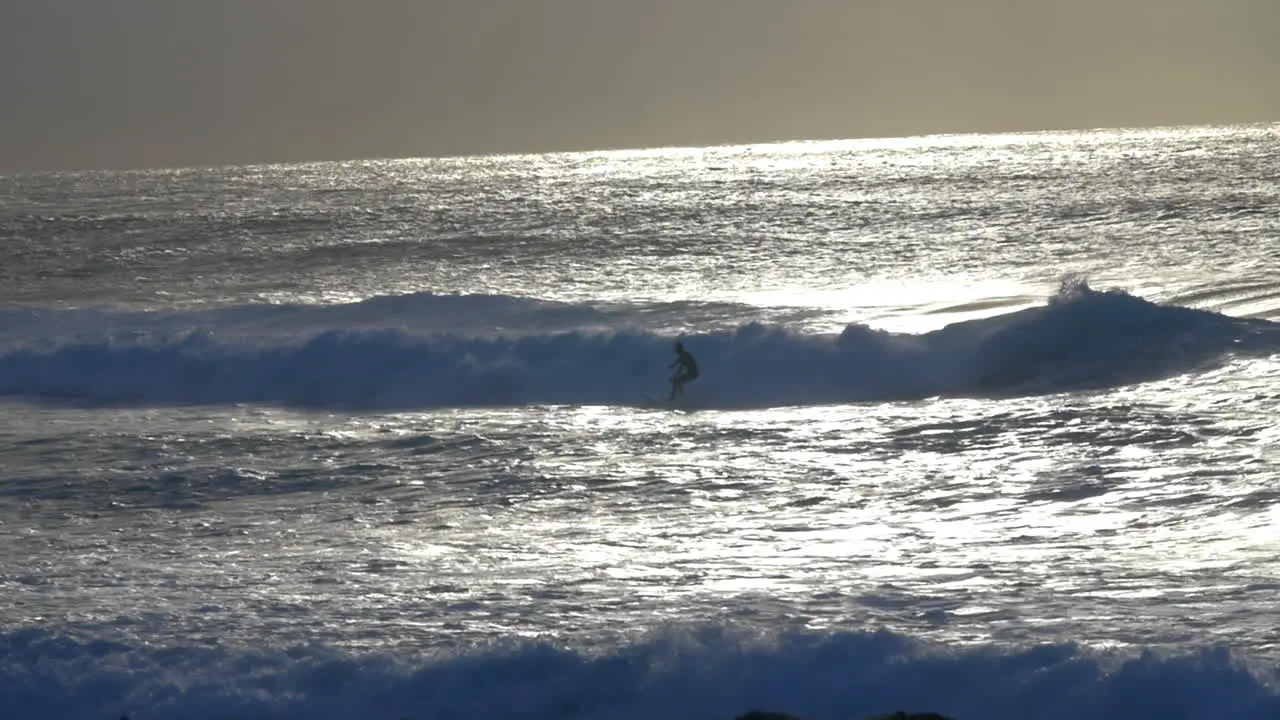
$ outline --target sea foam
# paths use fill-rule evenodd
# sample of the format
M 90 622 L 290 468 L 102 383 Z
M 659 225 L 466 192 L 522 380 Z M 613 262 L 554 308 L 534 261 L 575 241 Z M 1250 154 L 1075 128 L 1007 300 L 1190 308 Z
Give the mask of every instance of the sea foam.
M 1280 717 L 1280 697 L 1273 683 L 1237 662 L 1223 649 L 1205 649 L 1180 656 L 1100 656 L 1069 643 L 1025 648 L 927 646 L 895 633 L 797 631 L 757 636 L 715 625 L 664 631 L 622 646 L 588 652 L 542 644 L 518 644 L 421 659 L 347 653 L 333 648 L 244 649 L 134 645 L 113 641 L 77 639 L 35 629 L 0 635 L 0 717 L 109 719 L 124 714 L 151 720 L 304 718 L 311 720 L 361 718 L 650 720 L 727 720 L 752 709 L 777 709 L 815 720 L 857 718 L 898 709 L 929 710 L 965 720 L 1078 720 L 1082 718 L 1264 720 Z
M 5 340 L 0 349 L 0 394 L 92 404 L 213 404 L 266 403 L 309 408 L 411 409 L 450 406 L 514 406 L 534 404 L 632 405 L 664 393 L 674 335 L 630 326 L 590 307 L 510 298 L 455 297 L 378 298 L 353 305 L 277 308 L 267 306 L 156 315 L 105 311 L 11 310 L 3 315 Z M 1159 379 L 1213 365 L 1230 356 L 1280 351 L 1280 324 L 1155 303 L 1119 291 L 1099 292 L 1078 284 L 1042 306 L 955 324 L 924 334 L 889 333 L 853 323 L 837 334 L 814 334 L 779 325 L 750 322 L 732 328 L 678 336 L 698 359 L 704 374 L 689 390 L 689 403 L 707 409 L 914 399 L 933 396 L 988 396 L 1105 388 Z M 468 320 L 424 320 L 411 327 L 392 325 L 425 307 Z M 541 330 L 554 317 L 576 329 Z

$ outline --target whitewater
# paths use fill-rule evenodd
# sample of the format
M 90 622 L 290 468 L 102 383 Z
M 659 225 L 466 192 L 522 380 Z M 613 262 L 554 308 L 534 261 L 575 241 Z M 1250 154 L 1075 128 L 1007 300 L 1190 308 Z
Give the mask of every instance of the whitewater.
M 908 709 L 958 718 L 1280 718 L 1280 279 L 1280 125 L 1255 125 L 786 143 L 730 147 L 0 176 L 0 448 L 0 716 L 8 718 L 730 718 L 755 709 L 833 720 Z M 677 339 L 696 356 L 703 373 L 671 407 L 661 404 Z

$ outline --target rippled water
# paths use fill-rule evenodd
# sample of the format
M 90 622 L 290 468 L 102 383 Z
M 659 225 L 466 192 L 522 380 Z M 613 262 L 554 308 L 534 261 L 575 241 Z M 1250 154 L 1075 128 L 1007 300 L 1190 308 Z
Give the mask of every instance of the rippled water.
M 305 648 L 410 661 L 426 654 L 466 677 L 475 648 L 549 642 L 575 653 L 610 655 L 672 629 L 797 633 L 880 658 L 846 634 L 878 630 L 947 647 L 1011 653 L 1046 642 L 1125 654 L 1229 651 L 1264 676 L 1280 658 L 1276 592 L 1280 575 L 1279 284 L 1277 129 L 1264 126 L 821 143 L 667 151 L 0 177 L 0 237 L 12 259 L 0 268 L 0 440 L 6 451 L 0 482 L 0 627 L 9 663 L 89 662 L 95 651 L 48 650 L 30 637 L 120 643 L 111 650 L 146 666 L 156 648 L 208 648 L 310 659 Z M 699 356 L 705 372 L 678 409 L 653 407 L 677 333 Z M 125 684 L 111 711 L 163 706 L 145 700 L 153 678 Z M 82 697 L 65 681 L 46 680 L 28 697 Z M 226 676 L 226 665 L 190 658 L 191 677 Z M 1219 680 L 1192 672 L 1177 683 L 1209 689 Z M 696 650 L 710 667 L 736 667 L 711 650 Z M 778 662 L 809 656 L 779 640 Z M 1054 707 L 1056 689 L 1020 706 Z M 201 700 L 211 715 L 238 705 Z M 104 670 L 66 671 L 91 683 Z

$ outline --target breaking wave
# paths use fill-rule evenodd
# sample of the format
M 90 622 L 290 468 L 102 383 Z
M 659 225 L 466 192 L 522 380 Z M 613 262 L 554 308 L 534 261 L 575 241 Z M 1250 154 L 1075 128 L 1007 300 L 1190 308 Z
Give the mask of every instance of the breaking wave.
M 665 368 L 671 357 L 672 334 L 635 326 L 631 318 L 589 306 L 485 296 L 407 296 L 339 306 L 254 307 L 158 314 L 75 310 L 12 310 L 4 312 L 0 361 L 0 394 L 87 403 L 196 404 L 268 403 L 317 408 L 408 408 L 545 404 L 638 404 L 665 391 Z M 680 337 L 702 365 L 703 377 L 688 390 L 691 405 L 723 408 L 900 400 L 942 395 L 1009 395 L 1105 388 L 1159 379 L 1211 366 L 1232 355 L 1280 351 L 1280 324 L 1155 303 L 1118 291 L 1098 292 L 1076 282 L 1042 306 L 955 324 L 924 334 L 889 333 L 854 324 L 837 334 L 816 334 L 758 321 Z M 574 329 L 540 330 L 554 323 L 566 323 Z
M 857 718 L 899 710 L 939 712 L 955 718 L 1069 720 L 1081 718 L 1267 720 L 1280 716 L 1280 697 L 1271 681 L 1221 649 L 1206 649 L 1181 656 L 1139 655 L 1105 657 L 1068 643 L 1025 648 L 926 646 L 899 634 L 801 631 L 761 636 L 714 625 L 665 632 L 608 650 L 587 652 L 544 644 L 522 644 L 423 659 L 353 655 L 327 647 L 240 649 L 212 647 L 160 647 L 74 638 L 37 629 L 0 634 L 0 716 L 8 718 L 114 718 L 123 714 L 147 719 L 277 718 L 340 719 L 442 718 L 627 720 L 732 718 L 753 709 L 783 711 L 809 718 Z

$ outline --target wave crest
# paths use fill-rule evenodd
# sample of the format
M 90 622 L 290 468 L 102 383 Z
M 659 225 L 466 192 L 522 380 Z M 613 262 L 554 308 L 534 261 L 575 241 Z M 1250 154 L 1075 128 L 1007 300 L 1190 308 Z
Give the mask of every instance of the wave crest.
M 1205 648 L 1180 656 L 1100 656 L 1069 643 L 1026 648 L 928 646 L 896 633 L 796 632 L 763 635 L 706 626 L 671 630 L 622 646 L 588 653 L 544 644 L 521 644 L 423 660 L 385 656 L 358 656 L 323 647 L 244 650 L 222 647 L 161 648 L 98 640 L 78 640 L 36 629 L 0 634 L 0 715 L 7 718 L 98 717 L 196 718 L 492 718 L 612 720 L 731 718 L 752 709 L 782 710 L 811 718 L 861 717 L 903 708 L 927 709 L 957 718 L 1071 720 L 1082 718 L 1215 718 L 1221 720 L 1269 720 L 1280 715 L 1280 694 L 1222 649 Z
M 184 328 L 171 314 L 150 326 L 134 313 L 127 328 L 93 333 L 82 328 L 71 337 L 46 336 L 33 320 L 19 343 L 11 340 L 0 353 L 0 393 L 96 403 L 216 404 L 271 403 L 303 407 L 386 408 L 544 404 L 635 404 L 665 392 L 672 337 L 647 330 L 619 328 L 549 332 L 433 332 L 400 328 L 352 329 L 336 321 L 350 307 L 310 311 L 309 330 L 260 322 L 252 335 L 220 314 L 223 323 Z M 689 388 L 690 402 L 701 407 L 751 407 L 909 399 L 940 395 L 1006 395 L 1103 388 L 1158 379 L 1211 365 L 1232 354 L 1265 353 L 1280 350 L 1280 324 L 1155 303 L 1118 291 L 1097 292 L 1082 282 L 1072 284 L 1045 306 L 950 325 L 921 335 L 881 332 L 855 323 L 836 335 L 804 333 L 760 322 L 681 338 L 703 366 L 703 377 Z M 359 303 L 360 313 L 420 306 L 423 298 Z M 530 312 L 529 304 L 486 299 L 483 303 L 491 312 Z M 554 312 L 599 319 L 589 308 L 557 305 Z M 195 311 L 186 320 L 211 318 Z

